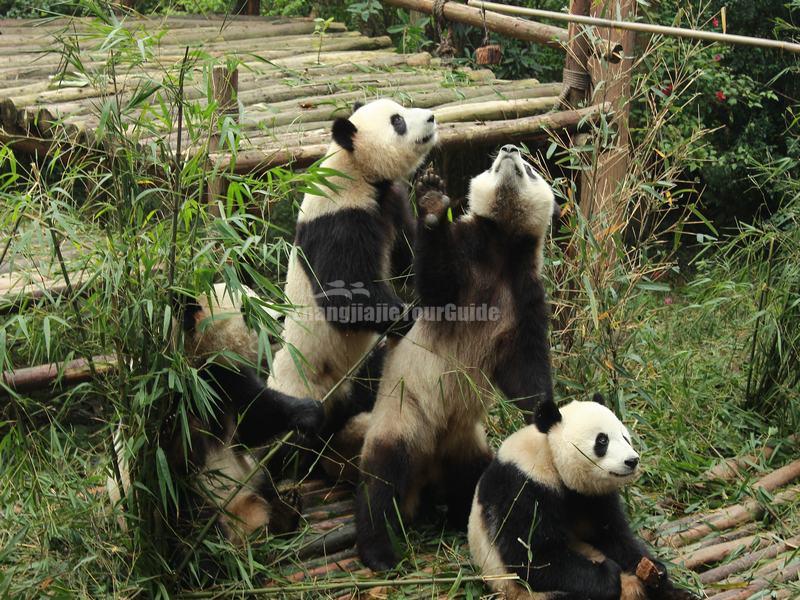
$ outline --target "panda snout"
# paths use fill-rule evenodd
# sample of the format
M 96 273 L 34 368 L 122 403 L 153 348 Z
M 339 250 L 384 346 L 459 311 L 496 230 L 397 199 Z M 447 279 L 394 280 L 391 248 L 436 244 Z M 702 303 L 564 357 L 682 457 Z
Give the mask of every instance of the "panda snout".
M 513 153 L 519 154 L 521 153 L 519 148 L 511 144 L 509 144 L 502 146 L 501 151 L 501 152 L 509 154 L 515 154 Z
M 435 123 L 435 116 L 432 112 L 427 120 L 428 123 Z
M 631 472 L 635 471 L 638 466 L 640 460 L 638 456 L 634 456 L 625 460 L 624 463 L 630 470 Z

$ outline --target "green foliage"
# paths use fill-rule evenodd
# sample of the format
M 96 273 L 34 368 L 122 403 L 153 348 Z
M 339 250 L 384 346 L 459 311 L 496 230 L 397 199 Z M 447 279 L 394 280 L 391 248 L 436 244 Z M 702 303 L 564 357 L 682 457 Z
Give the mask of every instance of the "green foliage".
M 709 188 L 705 198 L 711 217 L 721 225 L 730 225 L 735 217 L 750 218 L 758 212 L 763 202 L 762 195 L 742 193 L 750 188 L 749 171 L 755 164 L 763 162 L 770 156 L 797 156 L 797 148 L 787 140 L 785 133 L 789 117 L 787 110 L 792 100 L 800 95 L 800 82 L 787 71 L 794 63 L 793 55 L 771 50 L 734 46 L 696 44 L 683 70 L 695 73 L 681 84 L 671 80 L 668 71 L 653 62 L 653 54 L 646 58 L 636 77 L 647 79 L 653 90 L 653 101 L 661 102 L 680 85 L 689 85 L 693 97 L 687 102 L 673 104 L 671 110 L 675 115 L 666 144 L 679 144 L 697 128 L 714 129 L 707 147 L 687 164 L 689 176 L 696 179 L 700 187 Z M 797 6 L 784 4 L 783 0 L 688 2 L 684 0 L 665 0 L 643 10 L 644 20 L 714 31 L 722 31 L 720 9 L 726 6 L 728 32 L 772 38 L 777 34 L 786 37 L 788 31 L 779 24 L 790 19 Z M 667 64 L 674 64 L 679 56 L 687 57 L 684 49 L 693 43 L 666 37 L 658 42 L 658 56 L 673 57 Z M 646 107 L 633 105 L 632 119 L 638 126 L 646 128 Z M 768 194 L 766 199 L 774 206 Z

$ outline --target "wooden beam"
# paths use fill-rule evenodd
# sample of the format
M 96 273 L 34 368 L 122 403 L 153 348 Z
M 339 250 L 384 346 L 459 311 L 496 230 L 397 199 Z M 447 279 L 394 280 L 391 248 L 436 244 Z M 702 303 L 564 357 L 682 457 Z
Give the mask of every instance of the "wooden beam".
M 82 358 L 60 363 L 53 363 L 24 368 L 3 372 L 0 376 L 3 386 L 0 386 L 0 396 L 7 395 L 6 387 L 17 393 L 25 393 L 52 388 L 57 385 L 65 386 L 73 386 L 92 379 L 92 374 L 87 360 Z M 92 358 L 95 368 L 95 372 L 99 374 L 107 373 L 116 368 L 116 362 L 113 356 L 97 356 Z
M 215 65 L 212 70 L 212 91 L 216 107 L 217 119 L 215 125 L 216 129 L 209 141 L 209 153 L 215 152 L 219 149 L 221 137 L 220 130 L 220 125 L 225 118 L 230 116 L 239 122 L 238 99 L 238 69 L 229 70 L 226 65 Z M 216 206 L 217 199 L 226 192 L 224 181 L 221 177 L 212 175 L 208 182 L 208 199 L 212 206 Z
M 609 103 L 614 117 L 612 123 L 616 131 L 615 147 L 599 151 L 594 168 L 586 171 L 582 182 L 580 206 L 586 216 L 591 217 L 600 213 L 608 213 L 612 224 L 618 222 L 623 216 L 616 192 L 627 172 L 629 161 L 629 140 L 628 121 L 630 108 L 629 101 L 630 84 L 633 61 L 632 50 L 635 46 L 635 32 L 609 28 L 598 28 L 597 33 L 607 46 L 606 56 L 614 53 L 614 48 L 620 45 L 626 49 L 626 55 L 618 64 L 593 55 L 588 58 L 587 65 L 592 82 L 591 103 Z M 610 14 L 617 15 L 621 18 L 635 18 L 636 0 L 603 0 L 591 2 L 591 15 L 598 17 Z
M 483 29 L 485 23 L 486 29 L 511 38 L 534 42 L 548 46 L 562 48 L 564 43 L 568 42 L 568 34 L 566 29 L 514 17 L 505 16 L 489 11 L 485 11 L 485 18 L 482 10 L 452 1 L 444 3 L 443 14 L 447 20 L 466 24 Z M 433 14 L 433 0 L 383 0 L 384 4 L 409 10 Z

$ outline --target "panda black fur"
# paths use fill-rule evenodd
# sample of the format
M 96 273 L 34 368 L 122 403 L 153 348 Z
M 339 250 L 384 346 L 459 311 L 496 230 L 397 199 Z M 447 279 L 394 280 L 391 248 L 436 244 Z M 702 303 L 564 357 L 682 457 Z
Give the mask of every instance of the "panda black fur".
M 468 212 L 452 224 L 444 216 L 446 206 L 441 193 L 432 189 L 419 200 L 420 212 L 415 255 L 415 283 L 423 307 L 486 305 L 497 310 L 497 319 L 480 321 L 445 321 L 420 319 L 388 354 L 361 456 L 361 482 L 357 497 L 356 517 L 359 553 L 364 563 L 375 570 L 385 570 L 397 564 L 386 523 L 396 523 L 395 499 L 405 520 L 414 518 L 422 490 L 432 485 L 443 489 L 451 523 L 466 527 L 472 494 L 479 477 L 492 458 L 483 427 L 487 408 L 485 404 L 497 387 L 530 412 L 536 402 L 553 398 L 547 335 L 549 312 L 539 275 L 545 237 L 557 207 L 551 187 L 522 158 L 518 147 L 504 146 L 489 169 L 471 181 Z
M 594 402 L 574 401 L 559 410 L 552 401 L 544 401 L 536 408 L 535 423 L 507 437 L 478 483 L 469 520 L 468 537 L 473 564 L 485 575 L 516 574 L 522 582 L 507 580 L 489 580 L 489 585 L 510 600 L 525 598 L 533 600 L 633 600 L 649 598 L 669 598 L 675 590 L 665 574 L 657 591 L 646 589 L 634 573 L 639 562 L 645 556 L 665 571 L 631 530 L 623 510 L 618 490 L 638 475 L 639 456 L 632 447 L 628 430 L 603 403 L 598 393 Z
M 285 294 L 297 311 L 287 315 L 283 336 L 286 345 L 276 354 L 269 386 L 293 396 L 309 396 L 320 401 L 345 377 L 374 343 L 378 335 L 386 332 L 395 319 L 389 316 L 372 319 L 357 309 L 383 306 L 402 312 L 404 304 L 393 289 L 390 279 L 410 270 L 414 228 L 405 180 L 417 169 L 436 142 L 436 125 L 432 111 L 406 108 L 388 99 L 380 99 L 357 107 L 350 117 L 337 119 L 332 127 L 332 143 L 321 166 L 343 174 L 329 179 L 336 188 L 327 190 L 325 196 L 308 192 L 303 200 L 297 222 L 295 248 L 289 262 Z M 368 390 L 353 389 L 352 381 L 341 384 L 325 404 L 328 415 L 322 435 L 334 434 L 355 414 L 370 409 L 375 395 Z M 326 311 L 345 312 L 347 319 L 330 321 Z
M 194 415 L 188 416 L 190 439 L 184 440 L 178 418 L 169 419 L 160 441 L 172 469 L 190 485 L 179 512 L 183 521 L 196 521 L 217 510 L 257 464 L 263 451 L 259 448 L 279 434 L 294 429 L 307 432 L 317 432 L 323 420 L 323 411 L 317 401 L 292 397 L 268 388 L 255 366 L 259 360 L 259 332 L 247 325 L 240 293 L 229 290 L 225 284 L 216 284 L 211 295 L 182 302 L 184 349 L 190 364 L 197 369 L 200 380 L 212 391 L 217 403 L 215 413 L 206 420 Z M 295 530 L 300 515 L 298 498 L 281 496 L 266 469 L 262 468 L 240 489 L 220 513 L 216 524 L 230 541 L 238 544 L 255 531 L 277 534 Z M 115 483 L 109 481 L 112 498 L 120 496 Z M 123 469 L 123 484 L 128 486 L 127 469 Z M 255 298 L 253 291 L 243 287 L 244 294 Z

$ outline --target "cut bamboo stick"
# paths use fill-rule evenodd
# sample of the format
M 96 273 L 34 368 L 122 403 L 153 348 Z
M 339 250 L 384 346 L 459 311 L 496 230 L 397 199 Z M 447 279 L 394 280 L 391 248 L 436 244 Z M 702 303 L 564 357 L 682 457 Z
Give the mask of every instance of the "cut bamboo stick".
M 685 568 L 691 570 L 696 570 L 698 567 L 709 564 L 713 564 L 721 561 L 730 555 L 741 549 L 757 549 L 762 547 L 769 543 L 769 538 L 763 535 L 752 535 L 729 541 L 716 544 L 699 549 L 676 560 L 676 563 L 681 565 Z
M 453 106 L 434 110 L 438 124 L 450 122 L 488 120 L 499 120 L 514 119 L 532 115 L 551 109 L 558 99 L 558 95 L 549 97 L 514 100 L 502 100 L 486 102 L 465 104 L 461 106 Z
M 566 29 L 561 28 L 512 17 L 508 17 L 489 11 L 484 14 L 481 10 L 453 2 L 443 3 L 443 17 L 448 20 L 466 24 L 483 29 L 484 25 L 489 30 L 513 38 L 542 44 L 553 47 L 561 47 L 568 39 Z M 385 4 L 410 10 L 432 14 L 434 4 L 433 0 L 384 0 Z
M 738 589 L 730 590 L 710 596 L 710 600 L 746 600 L 755 594 L 772 586 L 798 578 L 800 574 L 800 558 L 785 565 L 781 565 L 782 560 L 776 561 L 777 564 L 770 565 L 771 570 L 765 573 L 753 580 L 745 587 Z
M 479 0 L 468 0 L 468 6 L 478 8 L 485 8 L 487 12 L 487 21 L 489 13 L 502 14 L 510 14 L 564 21 L 599 27 L 655 34 L 706 41 L 783 50 L 794 53 L 800 53 L 800 44 L 790 42 L 722 33 L 657 25 L 652 24 L 567 14 L 558 12 L 517 6 L 512 6 Z
M 706 571 L 699 576 L 700 581 L 705 585 L 707 585 L 718 582 L 736 573 L 744 571 L 750 568 L 761 560 L 773 558 L 788 549 L 796 549 L 800 543 L 800 536 L 794 536 L 792 538 L 778 542 L 766 547 L 746 554 L 728 563 Z
M 69 386 L 88 381 L 93 377 L 87 360 L 82 358 L 62 363 L 53 363 L 3 372 L 0 378 L 7 388 L 18 393 L 27 393 L 53 387 L 54 385 Z M 95 356 L 93 360 L 96 372 L 101 374 L 111 372 L 116 366 L 115 358 L 111 356 Z M 0 386 L 0 395 L 5 395 L 7 391 Z
M 731 528 L 751 520 L 758 518 L 764 514 L 765 510 L 764 506 L 757 500 L 750 500 L 745 502 L 724 508 L 705 516 L 695 525 L 685 531 L 665 536 L 657 543 L 671 547 L 677 548 L 702 538 L 715 530 L 722 530 Z M 796 500 L 800 495 L 800 487 L 794 487 L 777 494 L 772 501 L 771 506 L 778 506 Z

